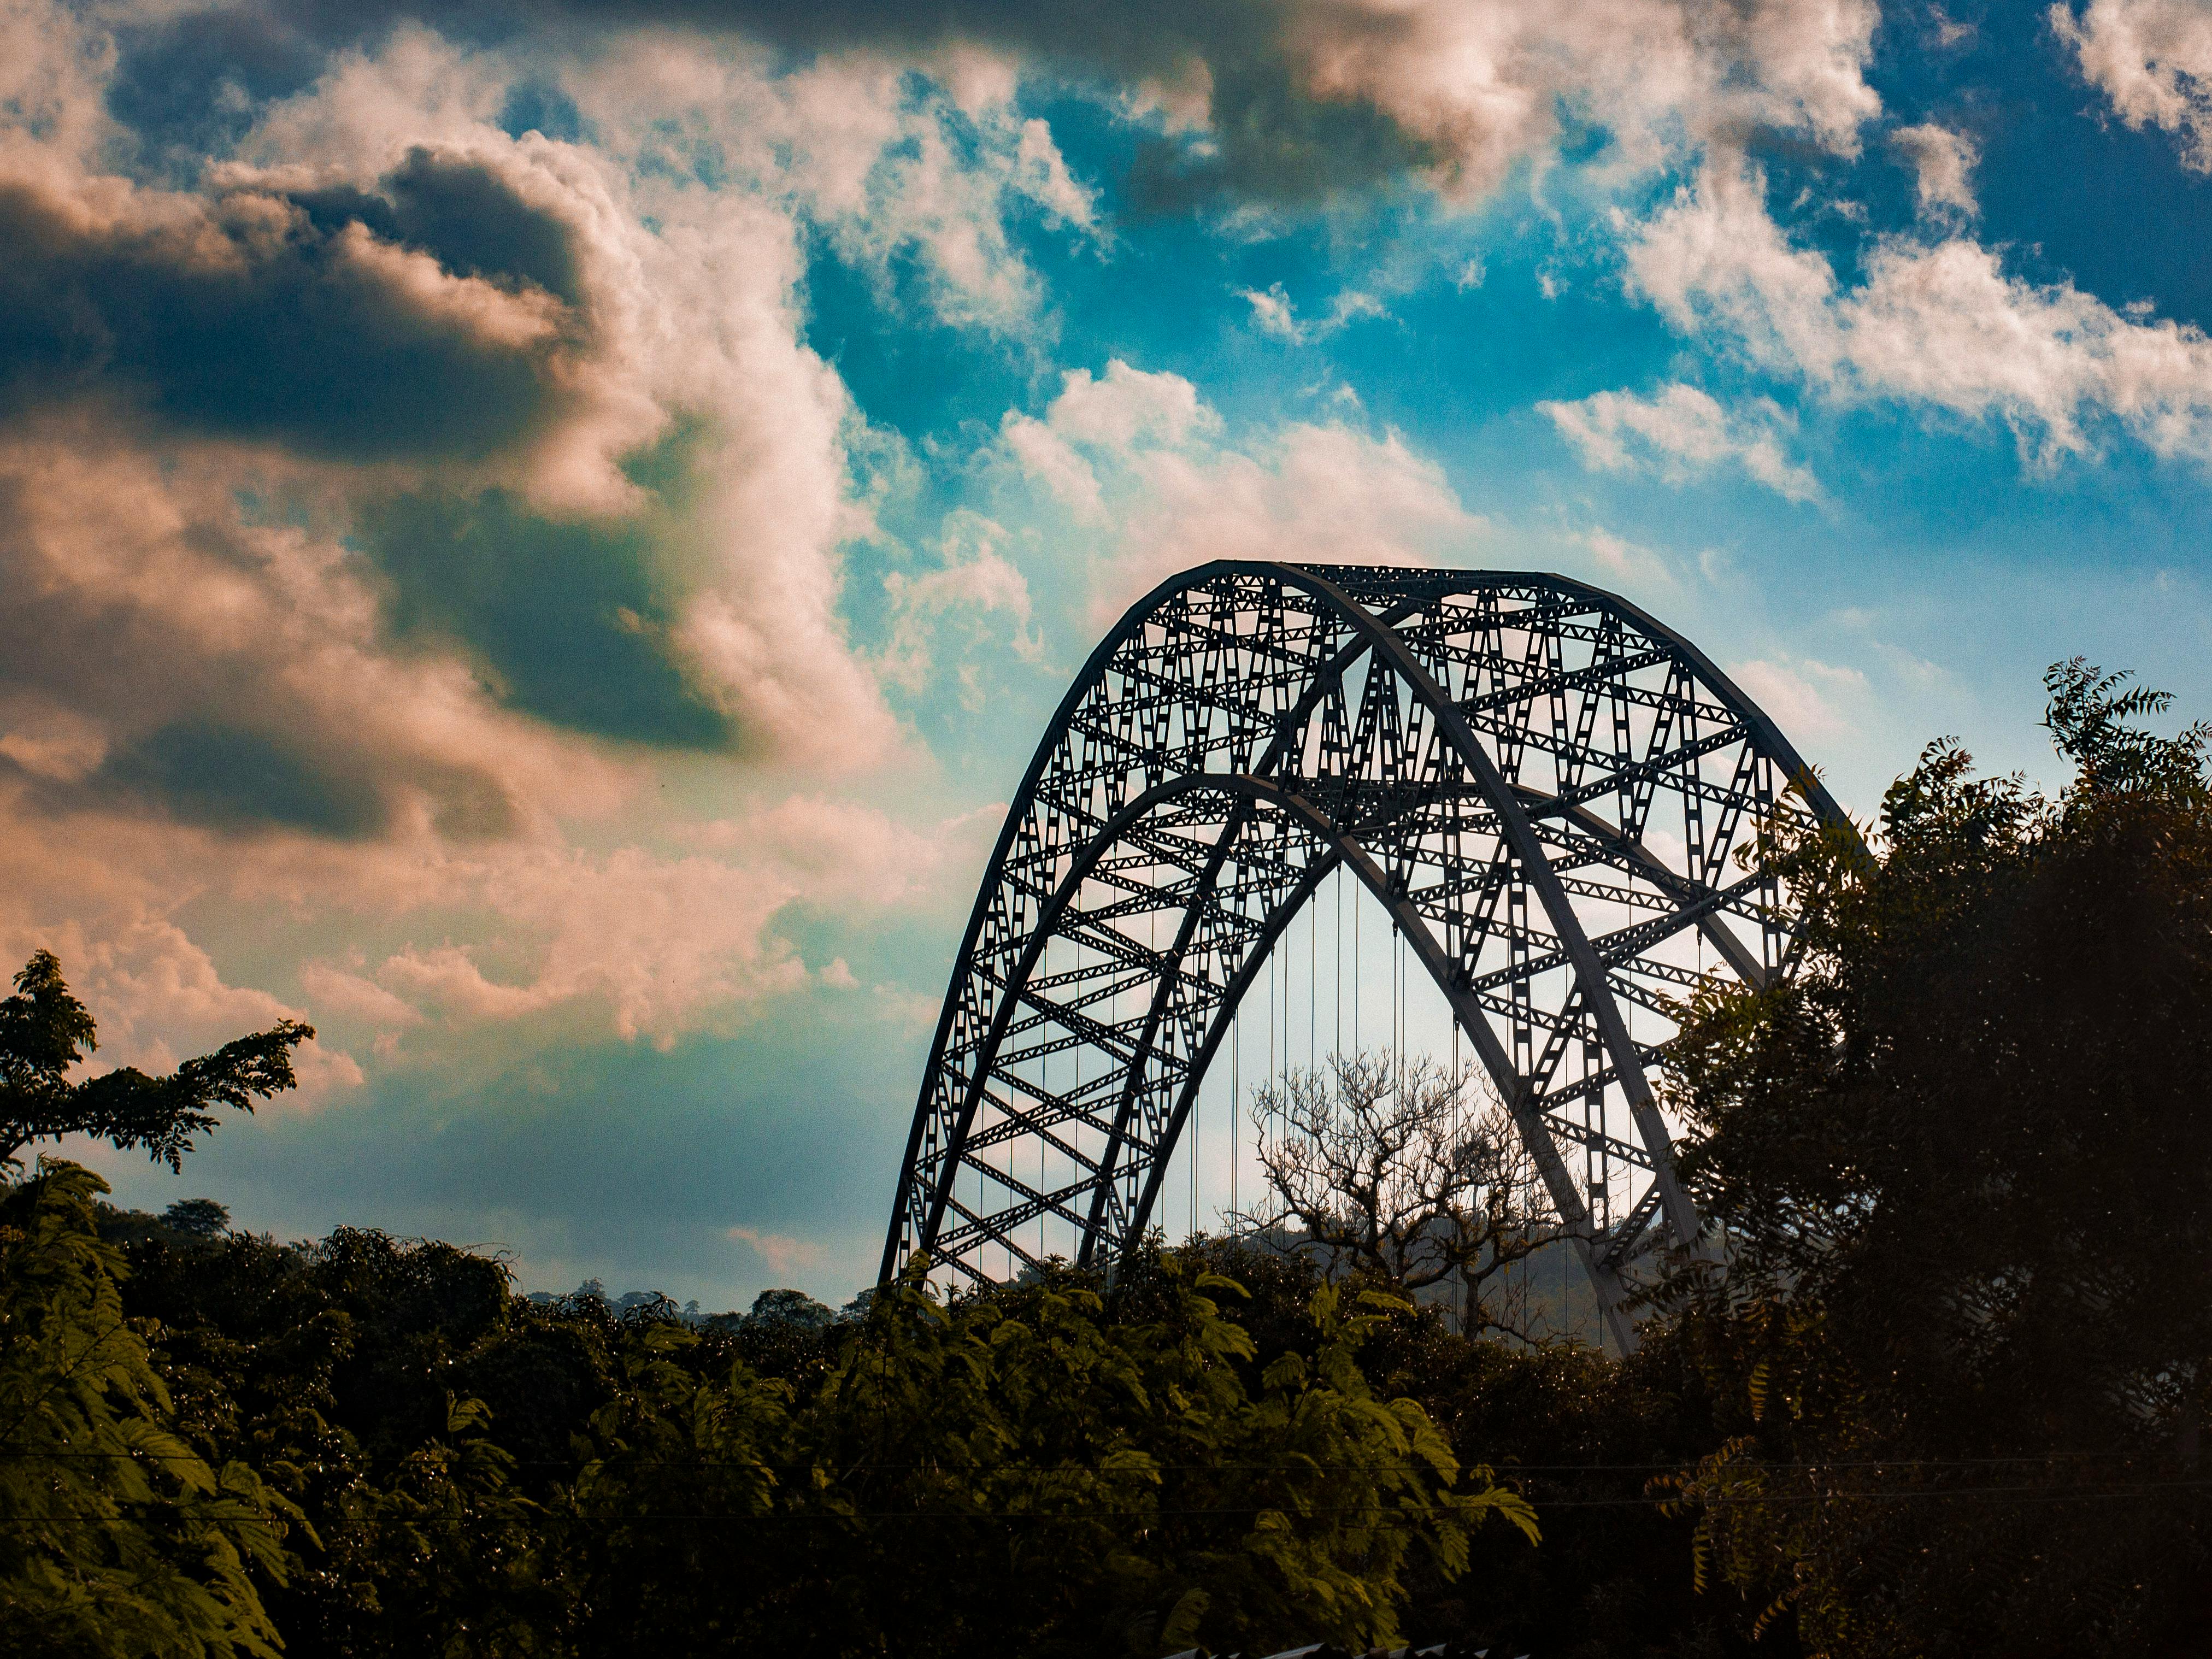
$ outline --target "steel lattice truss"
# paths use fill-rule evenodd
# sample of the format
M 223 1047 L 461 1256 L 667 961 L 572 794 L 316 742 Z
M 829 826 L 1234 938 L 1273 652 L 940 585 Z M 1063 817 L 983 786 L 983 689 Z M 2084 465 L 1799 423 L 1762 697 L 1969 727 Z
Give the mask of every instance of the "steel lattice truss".
M 1775 726 L 1696 648 L 1620 599 L 1555 575 L 1218 562 L 1175 577 L 1133 609 L 1093 655 L 1057 713 L 1007 818 L 954 970 L 915 1120 L 884 1261 L 886 1277 L 917 1250 L 957 1275 L 1036 1261 L 1041 1231 L 1086 1263 L 1141 1237 L 1200 1083 L 1275 940 L 1323 880 L 1341 866 L 1373 893 L 1447 1000 L 1514 1116 L 1607 1309 L 1620 1303 L 1621 1269 L 1658 1236 L 1697 1236 L 1651 1085 L 1675 1005 L 1708 972 L 1761 984 L 1790 963 L 1790 903 L 1769 872 L 1735 857 L 1768 816 L 1841 817 Z

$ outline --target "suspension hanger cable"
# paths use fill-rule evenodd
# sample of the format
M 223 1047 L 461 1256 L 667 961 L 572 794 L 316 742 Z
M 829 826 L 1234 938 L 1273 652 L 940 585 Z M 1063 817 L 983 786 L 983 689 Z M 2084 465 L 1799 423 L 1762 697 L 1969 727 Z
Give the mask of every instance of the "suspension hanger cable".
M 1158 901 L 1157 866 L 1146 866 L 1146 889 L 1154 900 L 1146 905 L 1148 967 L 1154 979 L 1163 977 L 1157 945 Z M 1172 1172 L 1172 1147 L 1164 1153 L 1155 1151 L 1160 1164 L 1158 1223 L 1164 1236 L 1170 1232 L 1164 1223 L 1171 1200 L 1169 1180 Z M 1148 1079 L 1140 1076 L 1131 1079 L 1136 1089 L 1147 1091 Z M 1130 1049 L 1133 1058 L 1138 1050 L 1133 1044 Z
M 1401 961 L 1401 932 L 1397 920 L 1393 916 L 1391 953 L 1389 967 L 1390 988 L 1390 1038 L 1392 1048 L 1392 1071 L 1394 1079 L 1401 1084 L 1403 1073 L 1403 1043 L 1402 1015 L 1400 1000 L 1400 968 Z
M 1275 1047 L 1277 981 L 1278 965 L 1271 951 L 1266 963 L 1268 984 L 1268 1086 L 1272 1094 L 1275 1081 Z
M 1201 1097 L 1194 1100 L 1188 1161 L 1188 1238 L 1198 1233 L 1197 1220 L 1200 1152 L 1202 1144 L 1201 1127 L 1202 1121 Z
M 1194 1095 L 1189 1127 L 1190 1145 L 1189 1159 L 1189 1234 L 1194 1237 L 1197 1232 L 1199 1171 L 1202 1143 L 1202 1127 L 1204 1116 L 1204 1091 L 1202 1088 Z

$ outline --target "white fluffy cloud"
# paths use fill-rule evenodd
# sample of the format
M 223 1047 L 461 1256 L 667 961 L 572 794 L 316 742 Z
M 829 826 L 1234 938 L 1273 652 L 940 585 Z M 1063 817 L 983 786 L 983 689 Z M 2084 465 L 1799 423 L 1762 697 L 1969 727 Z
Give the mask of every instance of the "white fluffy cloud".
M 2180 139 L 2183 159 L 2194 171 L 2212 172 L 2212 12 L 2197 0 L 2093 0 L 2078 15 L 2070 3 L 2051 5 L 2047 15 L 2058 38 L 2074 50 L 2083 75 L 2103 93 L 2130 128 L 2158 127 Z
M 1735 666 L 1731 675 L 1782 730 L 1799 741 L 1837 738 L 1850 732 L 1855 726 L 1851 705 L 1864 696 L 1869 689 L 1865 676 L 1856 668 L 1830 665 L 1810 658 L 1785 658 L 1753 659 Z
M 1924 123 L 1899 129 L 1891 135 L 1891 142 L 1915 167 L 1917 202 L 1922 215 L 1936 219 L 1973 217 L 1978 209 L 1971 177 L 1979 158 L 1978 148 L 1969 137 L 1936 125 Z
M 1438 466 L 1416 454 L 1395 431 L 1377 437 L 1344 425 L 1297 422 L 1234 442 L 1189 382 L 1176 374 L 1138 370 L 1115 359 L 1098 378 L 1074 370 L 1042 419 L 1012 412 L 1001 426 L 1007 461 L 1078 520 L 1115 526 L 1097 598 L 1101 612 L 1112 612 L 1170 572 L 1212 559 L 1271 559 L 1316 562 L 1425 563 L 1468 552 L 1484 526 L 1462 505 Z
M 1073 175 L 1044 122 L 1016 112 L 1017 78 L 1011 63 L 974 52 L 957 55 L 933 80 L 917 83 L 911 63 L 866 52 L 842 53 L 780 74 L 765 55 L 739 45 L 672 34 L 617 43 L 572 75 L 569 88 L 607 146 L 641 174 L 672 183 L 659 200 L 756 192 L 822 229 L 842 255 L 870 271 L 888 303 L 900 265 L 910 262 L 922 273 L 918 297 L 940 321 L 1015 334 L 1033 332 L 1047 304 L 1042 285 L 1015 246 L 1008 221 L 1023 211 L 1079 240 L 1099 234 L 1095 191 Z
M 981 631 L 993 616 L 1003 616 L 1008 624 L 1010 649 L 1019 660 L 1036 663 L 1042 656 L 1044 642 L 1034 625 L 1031 598 L 1026 578 L 1003 550 L 1006 532 L 993 521 L 963 508 L 949 515 L 943 541 L 945 562 L 918 574 L 894 571 L 884 579 L 891 619 L 890 635 L 881 656 L 880 672 L 886 682 L 910 692 L 921 690 L 938 665 L 944 635 L 957 627 L 957 644 L 969 649 L 989 648 Z M 969 703 L 975 702 L 972 661 L 960 666 L 968 677 Z
M 429 1024 L 465 1031 L 545 1015 L 573 1030 L 667 1044 L 690 1030 L 732 1029 L 767 998 L 815 982 L 846 987 L 854 976 L 842 958 L 811 968 L 772 925 L 793 904 L 823 904 L 851 921 L 945 899 L 956 885 L 950 873 L 981 861 L 980 839 L 995 828 L 998 808 L 964 813 L 920 829 L 859 802 L 817 794 L 794 794 L 734 818 L 690 827 L 690 850 L 670 854 L 629 846 L 602 855 L 568 847 L 508 848 L 451 860 L 436 875 L 448 904 L 471 907 L 491 924 L 477 929 L 483 942 L 406 943 L 371 963 L 363 953 L 311 962 L 301 977 L 311 998 L 351 1029 L 391 1037 Z
M 2004 272 L 1997 252 L 1960 237 L 1926 244 L 1893 238 L 1877 243 L 1863 261 L 1864 280 L 1846 287 L 1821 253 L 1794 244 L 1767 213 L 1757 171 L 1735 163 L 1709 168 L 1637 233 L 1627 252 L 1632 283 L 1683 331 L 1712 331 L 1760 367 L 1799 378 L 1838 402 L 1888 400 L 1974 420 L 1993 416 L 2009 424 L 2030 459 L 2041 465 L 2094 448 L 2100 427 L 2117 426 L 2160 453 L 2212 464 L 2212 341 L 2195 327 L 2124 315 L 2067 283 L 2037 287 Z
M 1734 138 L 1755 127 L 1789 131 L 1842 154 L 1856 149 L 1858 128 L 1879 112 L 1879 100 L 1863 77 L 1879 11 L 1873 0 L 1516 0 L 1476 6 L 1449 0 L 1309 0 L 1291 9 L 1286 37 L 1313 96 L 1370 101 L 1430 154 L 1429 176 L 1446 192 L 1467 198 L 1492 191 L 1516 165 L 1543 153 L 1559 136 L 1562 112 L 1607 131 L 1627 166 L 1642 168 L 1682 144 Z
M 732 1241 L 746 1244 L 770 1274 L 781 1279 L 818 1267 L 828 1255 L 826 1245 L 748 1225 L 738 1225 L 726 1229 L 726 1237 Z
M 1358 319 L 1388 316 L 1387 307 L 1373 295 L 1354 289 L 1340 292 L 1324 315 L 1309 319 L 1299 317 L 1282 283 L 1277 282 L 1265 290 L 1243 289 L 1237 295 L 1251 307 L 1253 325 L 1257 331 L 1296 345 L 1328 338 Z
M 1594 466 L 1626 471 L 1647 465 L 1677 481 L 1730 465 L 1792 501 L 1809 500 L 1820 492 L 1810 471 L 1786 458 L 1781 437 L 1792 422 L 1771 400 L 1761 400 L 1748 409 L 1730 410 L 1698 388 L 1674 382 L 1646 398 L 1625 392 L 1603 392 L 1576 402 L 1546 401 L 1537 405 Z

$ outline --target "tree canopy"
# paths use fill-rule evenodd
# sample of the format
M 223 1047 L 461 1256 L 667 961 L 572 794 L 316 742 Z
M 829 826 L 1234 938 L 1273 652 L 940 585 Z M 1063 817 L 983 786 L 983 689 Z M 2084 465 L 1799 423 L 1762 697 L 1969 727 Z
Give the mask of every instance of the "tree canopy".
M 1685 1482 L 1717 1570 L 1796 1617 L 1813 1650 L 1840 1654 L 2076 1651 L 2101 1642 L 2163 1643 L 2203 1604 L 2204 1487 L 2191 1481 L 2212 1353 L 2212 801 L 2205 786 L 2203 726 L 2166 738 L 2136 724 L 2169 701 L 2075 659 L 2050 671 L 2046 723 L 2075 776 L 2055 799 L 2013 777 L 1980 777 L 1956 743 L 1936 743 L 1887 794 L 1869 848 L 1837 832 L 1799 832 L 1771 847 L 1803 902 L 1802 971 L 1786 985 L 1703 995 L 1674 1057 L 1674 1096 L 1692 1127 L 1685 1176 L 1728 1241 L 1722 1261 L 1685 1262 L 1663 1297 L 1686 1316 L 1689 1338 L 1741 1392 L 1742 1431 Z
M 292 1051 L 314 1036 L 313 1028 L 294 1019 L 227 1043 L 214 1054 L 189 1060 L 167 1076 L 153 1077 L 130 1066 L 72 1081 L 69 1074 L 97 1046 L 95 1021 L 64 981 L 58 957 L 40 949 L 14 977 L 15 994 L 0 1001 L 0 1166 L 14 1164 L 26 1146 L 78 1133 L 106 1138 L 120 1151 L 143 1146 L 150 1158 L 178 1170 L 196 1134 L 216 1125 L 217 1105 L 252 1111 L 255 1102 L 295 1087 Z
M 58 1163 L 0 1192 L 0 1650 L 85 1659 L 132 1659 L 154 1652 L 188 1659 L 273 1659 L 281 1642 L 262 1601 L 260 1584 L 283 1585 L 289 1560 L 284 1545 L 300 1514 L 242 1461 L 206 1459 L 182 1438 L 176 1405 L 141 1333 L 124 1314 L 121 1251 L 98 1236 L 93 1205 L 105 1185 L 81 1167 Z

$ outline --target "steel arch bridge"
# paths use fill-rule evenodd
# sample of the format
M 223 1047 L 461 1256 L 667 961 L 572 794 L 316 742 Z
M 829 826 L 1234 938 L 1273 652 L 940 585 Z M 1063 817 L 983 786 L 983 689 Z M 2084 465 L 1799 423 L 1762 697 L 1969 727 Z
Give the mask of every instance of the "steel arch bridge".
M 1668 1008 L 1707 972 L 1761 985 L 1790 965 L 1790 903 L 1771 872 L 1734 857 L 1770 816 L 1847 822 L 1772 722 L 1696 647 L 1625 600 L 1554 574 L 1218 562 L 1174 576 L 1128 611 L 1088 660 L 1047 730 L 1004 825 L 956 963 L 917 1105 L 883 1261 L 886 1279 L 918 1251 L 938 1270 L 985 1281 L 987 1251 L 1006 1267 L 1037 1262 L 1041 1220 L 1090 1265 L 1141 1238 L 1202 1080 L 1277 939 L 1332 872 L 1348 871 L 1382 905 L 1501 1092 L 1623 1345 L 1622 1270 L 1657 1238 L 1698 1235 L 1650 1082 L 1674 1025 Z

